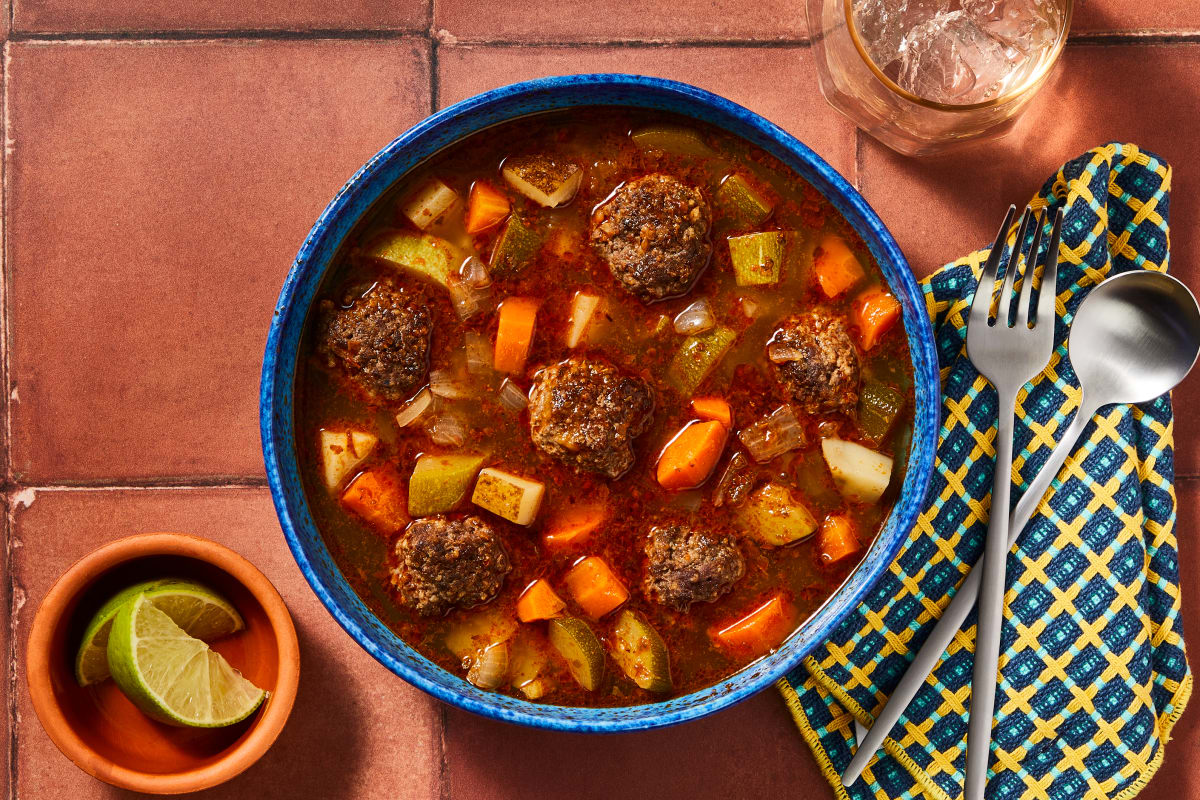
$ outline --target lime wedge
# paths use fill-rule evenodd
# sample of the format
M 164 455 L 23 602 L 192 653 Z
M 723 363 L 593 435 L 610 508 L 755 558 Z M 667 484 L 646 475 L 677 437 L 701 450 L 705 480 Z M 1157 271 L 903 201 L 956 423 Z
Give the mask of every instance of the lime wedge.
M 189 635 L 210 642 L 241 630 L 245 627 L 244 621 L 235 608 L 219 595 L 201 584 L 191 581 L 167 578 L 139 583 L 124 589 L 105 602 L 88 623 L 75 659 L 75 677 L 82 687 L 105 680 L 110 676 L 107 654 L 107 644 L 112 621 L 121 607 L 139 594 L 144 594 L 158 608 L 163 611 Z
M 143 593 L 126 603 L 113 619 L 108 645 L 108 659 L 113 679 L 130 700 L 148 715 L 168 724 L 190 727 L 223 727 L 244 720 L 262 703 L 267 693 L 253 684 L 203 641 L 190 636 Z

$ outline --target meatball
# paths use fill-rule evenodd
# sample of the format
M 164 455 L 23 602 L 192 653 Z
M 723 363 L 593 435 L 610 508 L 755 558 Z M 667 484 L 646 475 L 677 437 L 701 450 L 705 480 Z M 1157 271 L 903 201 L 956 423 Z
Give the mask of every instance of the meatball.
M 320 346 L 331 366 L 341 366 L 352 380 L 370 395 L 385 401 L 401 401 L 422 381 L 428 367 L 432 330 L 432 314 L 417 293 L 403 290 L 389 283 L 379 283 L 341 308 L 326 300 L 322 307 L 325 315 Z
M 788 317 L 767 344 L 767 356 L 773 366 L 776 379 L 789 395 L 810 414 L 850 410 L 857 404 L 860 375 L 858 356 L 843 318 L 820 310 Z
M 635 462 L 631 442 L 649 426 L 653 407 L 653 390 L 644 379 L 624 373 L 608 362 L 593 358 L 575 357 L 542 369 L 535 377 L 529 393 L 530 428 L 533 442 L 541 450 L 578 470 L 598 473 L 614 479 L 625 473 Z
M 707 265 L 711 250 L 708 238 L 711 216 L 709 207 L 700 191 L 669 175 L 651 174 L 624 184 L 592 214 L 590 239 L 623 288 L 647 302 L 680 295 L 687 291 Z
M 686 612 L 693 602 L 712 602 L 729 590 L 745 571 L 744 559 L 732 536 L 694 529 L 681 525 L 655 526 L 650 531 L 645 549 L 648 560 L 647 573 L 643 582 L 647 596 L 659 603 Z
M 410 525 L 394 547 L 399 562 L 391 575 L 391 581 L 403 603 L 424 616 L 444 613 L 453 607 L 472 607 L 489 601 L 498 593 L 511 566 L 500 537 L 490 525 L 474 515 L 455 520 L 435 516 L 417 520 Z

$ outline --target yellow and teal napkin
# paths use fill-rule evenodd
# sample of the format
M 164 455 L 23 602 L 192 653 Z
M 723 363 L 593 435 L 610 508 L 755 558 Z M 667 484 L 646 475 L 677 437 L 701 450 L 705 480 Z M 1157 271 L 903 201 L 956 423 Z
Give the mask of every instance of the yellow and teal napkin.
M 1167 395 L 1145 405 L 1109 407 L 1095 418 L 1010 555 L 988 798 L 1011 800 L 1122 800 L 1139 793 L 1160 766 L 1170 730 L 1189 698 L 1192 682 L 1181 635 L 1171 401 Z M 926 508 L 895 561 L 859 608 L 838 627 L 829 641 L 780 682 L 780 690 L 837 797 L 855 800 L 955 799 L 961 797 L 974 641 L 974 613 L 857 784 L 845 790 L 839 778 L 855 747 L 854 719 L 868 727 L 982 548 L 989 511 L 996 433 L 996 393 L 971 365 L 965 350 L 966 311 L 988 250 L 980 250 L 946 266 L 922 283 L 937 342 L 943 389 L 942 427 Z M 1088 290 L 1109 275 L 1135 269 L 1167 270 L 1170 167 L 1161 159 L 1130 144 L 1109 143 L 1066 163 L 1030 203 L 1035 210 L 1063 208 L 1055 351 L 1048 369 L 1018 397 L 1013 505 L 1078 407 L 1079 392 L 1066 350 L 1070 319 Z

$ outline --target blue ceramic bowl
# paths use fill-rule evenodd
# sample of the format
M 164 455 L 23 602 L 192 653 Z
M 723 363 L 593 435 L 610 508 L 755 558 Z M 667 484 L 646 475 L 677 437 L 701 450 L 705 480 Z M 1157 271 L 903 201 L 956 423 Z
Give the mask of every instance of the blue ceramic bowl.
M 933 336 L 919 289 L 895 241 L 859 193 L 812 150 L 771 122 L 728 100 L 685 84 L 642 76 L 599 74 L 540 79 L 493 90 L 456 104 L 424 120 L 385 147 L 351 178 L 320 216 L 300 250 L 284 284 L 268 335 L 261 386 L 260 419 L 265 462 L 271 491 L 285 536 L 302 572 L 330 613 L 364 649 L 402 678 L 446 702 L 489 717 L 550 729 L 610 732 L 659 727 L 701 717 L 742 700 L 776 681 L 826 638 L 841 618 L 859 603 L 897 553 L 920 509 L 932 468 L 938 424 L 939 387 Z M 620 106 L 668 111 L 702 120 L 743 137 L 781 160 L 822 192 L 862 236 L 902 305 L 915 376 L 915 425 L 905 483 L 892 512 L 864 560 L 837 591 L 778 650 L 714 686 L 663 702 L 622 708 L 575 708 L 532 703 L 479 689 L 432 663 L 398 638 L 367 609 L 336 567 L 309 512 L 299 475 L 294 434 L 293 390 L 299 342 L 314 296 L 344 237 L 382 195 L 416 165 L 473 132 L 528 114 L 572 107 L 597 105 Z

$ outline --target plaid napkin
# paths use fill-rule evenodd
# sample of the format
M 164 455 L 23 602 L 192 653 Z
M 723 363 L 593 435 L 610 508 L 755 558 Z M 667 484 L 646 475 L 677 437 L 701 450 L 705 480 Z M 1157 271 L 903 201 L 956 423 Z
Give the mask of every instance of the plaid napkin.
M 1091 424 L 1007 560 L 1008 586 L 988 798 L 1070 800 L 1130 798 L 1139 792 L 1159 767 L 1171 728 L 1186 704 L 1192 684 L 1182 636 L 1173 478 L 1172 412 L 1169 395 L 1144 405 L 1111 407 Z M 831 639 L 778 684 L 799 727 L 839 798 L 952 800 L 962 794 L 974 637 L 973 614 L 861 780 L 847 791 L 838 778 L 855 745 L 854 720 L 868 726 L 980 551 L 987 527 L 995 449 L 996 392 L 971 364 L 964 349 L 966 310 L 988 251 L 980 250 L 944 267 L 922 285 L 938 344 L 944 399 L 938 454 L 925 510 L 894 563 L 858 609 L 838 627 Z M 1079 392 L 1066 349 L 1068 323 L 1088 289 L 1117 271 L 1167 268 L 1170 168 L 1163 160 L 1130 144 L 1110 143 L 1071 161 L 1043 186 L 1032 207 L 1064 208 L 1055 353 L 1046 371 L 1018 397 L 1013 505 L 1078 407 Z

